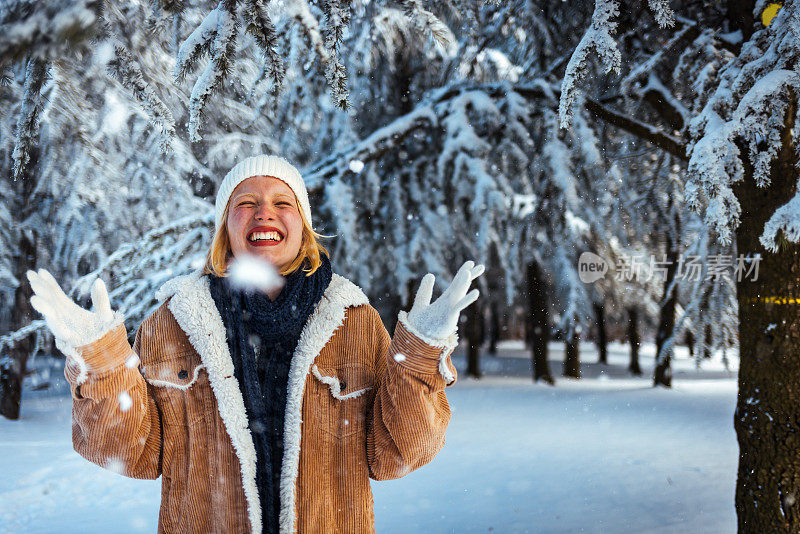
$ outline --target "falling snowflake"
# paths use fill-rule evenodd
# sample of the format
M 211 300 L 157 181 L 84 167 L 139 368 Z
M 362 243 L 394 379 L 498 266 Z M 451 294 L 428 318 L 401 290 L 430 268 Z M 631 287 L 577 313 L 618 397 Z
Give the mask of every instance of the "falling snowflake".
M 119 404 L 121 412 L 127 412 L 132 406 L 132 400 L 130 396 L 127 392 L 122 392 L 118 397 Z
M 349 169 L 353 172 L 357 174 L 361 172 L 363 169 L 365 165 L 363 161 L 357 160 L 351 160 L 349 163 Z

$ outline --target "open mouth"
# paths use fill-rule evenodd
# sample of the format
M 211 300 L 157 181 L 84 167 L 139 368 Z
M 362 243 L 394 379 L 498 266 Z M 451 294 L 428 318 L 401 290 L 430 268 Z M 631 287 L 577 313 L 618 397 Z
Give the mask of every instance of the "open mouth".
M 252 245 L 257 246 L 273 246 L 278 244 L 283 241 L 284 236 L 281 232 L 274 228 L 255 228 L 246 237 L 248 242 Z

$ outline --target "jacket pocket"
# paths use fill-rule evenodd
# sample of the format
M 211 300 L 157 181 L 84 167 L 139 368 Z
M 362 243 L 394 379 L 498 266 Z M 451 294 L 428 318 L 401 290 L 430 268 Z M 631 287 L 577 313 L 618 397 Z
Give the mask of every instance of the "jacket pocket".
M 364 423 L 366 417 L 368 394 L 373 388 L 373 379 L 369 369 L 363 365 L 355 364 L 349 364 L 331 368 L 324 368 L 313 365 L 311 370 L 316 379 L 326 386 L 326 393 L 322 396 L 320 409 L 323 417 L 322 427 L 325 432 L 338 439 L 345 439 L 364 432 Z
M 202 364 L 195 351 L 191 350 L 174 355 L 170 355 L 165 359 L 142 366 L 142 373 L 147 383 L 153 387 L 155 399 L 162 411 L 164 424 L 171 425 L 188 425 L 202 419 L 203 415 L 202 397 L 198 394 L 198 386 L 208 381 Z

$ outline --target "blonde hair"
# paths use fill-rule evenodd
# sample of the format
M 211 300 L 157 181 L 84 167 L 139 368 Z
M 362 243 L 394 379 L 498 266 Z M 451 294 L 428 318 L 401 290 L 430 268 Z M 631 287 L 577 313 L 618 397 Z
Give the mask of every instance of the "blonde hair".
M 322 265 L 321 254 L 330 255 L 325 247 L 319 242 L 319 238 L 328 237 L 314 231 L 295 197 L 296 204 L 302 221 L 302 238 L 299 252 L 293 261 L 279 272 L 281 276 L 286 276 L 302 268 L 308 277 Z M 227 226 L 227 221 L 230 205 L 230 198 L 222 216 L 222 221 L 214 236 L 210 247 L 207 253 L 206 262 L 202 275 L 212 274 L 218 277 L 224 277 L 228 275 L 227 271 L 228 265 L 233 256 Z

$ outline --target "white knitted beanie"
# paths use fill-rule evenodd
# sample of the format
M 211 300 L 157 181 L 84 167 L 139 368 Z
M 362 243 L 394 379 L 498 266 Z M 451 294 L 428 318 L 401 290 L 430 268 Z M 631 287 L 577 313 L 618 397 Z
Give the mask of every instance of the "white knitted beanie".
M 283 158 L 271 155 L 258 155 L 249 157 L 235 165 L 226 175 L 219 187 L 216 198 L 215 207 L 215 221 L 217 230 L 221 227 L 224 210 L 235 188 L 243 181 L 250 177 L 262 175 L 274 177 L 283 181 L 292 189 L 309 224 L 312 225 L 311 212 L 307 189 L 300 173 L 293 165 Z

